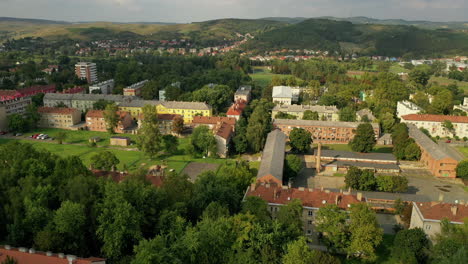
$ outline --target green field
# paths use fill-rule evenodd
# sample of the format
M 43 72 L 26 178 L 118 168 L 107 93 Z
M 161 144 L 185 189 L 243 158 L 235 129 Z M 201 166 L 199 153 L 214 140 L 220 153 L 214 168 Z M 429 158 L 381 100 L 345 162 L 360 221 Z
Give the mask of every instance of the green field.
M 436 82 L 441 85 L 444 85 L 457 84 L 457 86 L 465 91 L 465 95 L 466 93 L 468 96 L 468 82 L 459 81 L 451 79 L 444 77 L 438 77 L 432 76 L 429 81 L 429 83 L 433 83 Z
M 327 149 L 341 151 L 352 151 L 348 144 L 323 144 L 322 147 L 323 149 Z M 380 145 L 376 145 L 373 150 L 372 152 L 375 153 L 392 153 L 392 147 L 388 146 Z M 316 146 L 318 145 L 314 144 L 314 148 L 318 147 Z
M 283 78 L 293 76 L 291 75 L 286 75 L 270 73 L 272 72 L 266 67 L 265 67 L 255 66 L 257 67 L 253 67 L 254 73 L 249 75 L 255 83 L 260 86 L 263 87 L 268 86 L 274 76 L 278 76 Z
M 193 158 L 189 155 L 184 155 L 184 148 L 189 142 L 188 138 L 179 139 L 179 151 L 177 155 L 169 156 L 162 155 L 152 160 L 145 156 L 142 152 L 135 150 L 128 150 L 105 146 L 97 147 L 90 147 L 86 145 L 68 144 L 64 144 L 60 145 L 55 142 L 48 141 L 21 139 L 12 139 L 0 138 L 0 144 L 4 144 L 11 141 L 17 140 L 23 143 L 29 143 L 38 148 L 47 150 L 59 156 L 64 157 L 75 155 L 80 157 L 85 165 L 89 167 L 92 158 L 95 154 L 105 150 L 113 152 L 120 161 L 118 168 L 120 170 L 126 169 L 130 171 L 134 171 L 141 167 L 148 168 L 154 165 L 166 165 L 177 172 L 181 172 L 189 162 L 200 162 L 218 164 L 223 164 L 231 162 L 233 161 L 230 159 L 216 159 L 214 158 L 198 159 Z
M 390 68 L 390 70 L 388 70 L 392 73 L 396 73 L 395 74 L 403 72 L 408 73 L 409 71 L 409 70 L 401 66 L 398 63 L 394 63 Z

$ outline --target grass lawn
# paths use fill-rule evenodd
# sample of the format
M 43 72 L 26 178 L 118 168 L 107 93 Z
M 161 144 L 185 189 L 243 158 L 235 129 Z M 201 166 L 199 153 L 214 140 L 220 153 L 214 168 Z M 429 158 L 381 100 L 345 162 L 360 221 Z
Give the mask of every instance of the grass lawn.
M 172 156 L 166 156 L 162 155 L 155 159 L 151 160 L 139 151 L 111 148 L 104 146 L 99 148 L 82 145 L 56 144 L 55 142 L 47 141 L 19 139 L 10 139 L 0 138 L 0 145 L 10 141 L 17 140 L 24 143 L 29 143 L 38 148 L 47 150 L 59 156 L 63 157 L 75 155 L 80 157 L 85 165 L 88 166 L 91 164 L 91 160 L 93 156 L 101 151 L 107 150 L 113 152 L 120 161 L 117 169 L 123 170 L 125 165 L 129 171 L 134 171 L 141 167 L 147 168 L 154 165 L 166 164 L 171 169 L 173 169 L 177 172 L 181 172 L 189 162 L 200 162 L 218 164 L 224 164 L 232 162 L 234 161 L 231 159 L 202 158 L 198 159 L 193 158 L 189 155 L 185 155 L 183 150 L 189 142 L 188 138 L 179 139 L 179 153 Z
M 271 81 L 274 76 L 279 76 L 283 78 L 293 76 L 291 75 L 286 75 L 270 73 L 272 72 L 266 68 L 268 67 L 263 67 L 257 66 L 259 67 L 253 67 L 254 74 L 250 74 L 250 76 L 255 83 L 260 86 L 263 87 L 267 86 Z
M 64 141 L 65 143 L 78 144 L 87 144 L 89 139 L 93 137 L 99 137 L 102 139 L 96 144 L 99 146 L 108 146 L 110 143 L 110 137 L 113 136 L 106 132 L 101 132 L 80 130 L 76 131 L 68 130 L 53 128 L 38 128 L 32 132 L 23 134 L 28 137 L 34 134 L 47 134 L 51 137 L 56 137 L 56 134 L 60 132 L 66 132 L 67 137 Z M 133 142 L 136 138 L 136 135 L 130 134 L 115 134 L 115 136 L 123 136 L 130 137 Z
M 449 85 L 454 83 L 458 85 L 457 86 L 465 91 L 465 94 L 468 94 L 468 82 L 464 82 L 451 79 L 444 77 L 439 77 L 431 76 L 429 83 L 433 83 L 436 82 L 441 85 Z
M 348 144 L 324 144 L 322 145 L 323 149 L 326 149 L 342 151 L 352 151 Z M 392 153 L 392 147 L 383 145 L 376 145 L 373 150 L 372 152 L 375 153 Z M 318 147 L 316 146 L 318 145 L 314 144 L 314 148 Z
M 390 70 L 388 70 L 392 73 L 396 73 L 395 74 L 403 72 L 405 73 L 409 73 L 407 72 L 411 71 L 401 66 L 397 63 L 394 63 L 390 68 Z
M 457 150 L 463 154 L 464 154 L 464 156 L 468 158 L 468 147 L 456 147 Z

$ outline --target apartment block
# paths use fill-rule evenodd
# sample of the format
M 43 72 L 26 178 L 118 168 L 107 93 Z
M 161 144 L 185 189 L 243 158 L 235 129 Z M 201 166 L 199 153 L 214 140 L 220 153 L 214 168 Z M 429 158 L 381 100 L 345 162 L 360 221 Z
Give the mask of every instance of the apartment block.
M 411 114 L 409 115 L 405 115 L 401 117 L 401 123 L 412 124 L 419 128 L 423 128 L 427 129 L 431 136 L 436 137 L 436 136 L 443 137 L 452 137 L 457 136 L 461 138 L 468 137 L 468 116 L 459 116 L 437 115 L 432 115 L 426 114 L 422 115 L 416 114 Z M 453 124 L 453 129 L 449 129 L 444 126 L 444 122 L 448 121 Z
M 234 101 L 242 100 L 246 102 L 249 102 L 251 98 L 251 94 L 252 88 L 250 85 L 242 85 L 244 86 L 240 86 L 234 95 Z
M 103 132 L 107 131 L 107 124 L 104 117 L 104 111 L 100 110 L 89 110 L 86 115 L 86 126 L 88 130 L 93 131 L 99 131 Z M 119 120 L 117 126 L 113 129 L 117 133 L 126 133 L 130 127 L 132 127 L 133 123 L 133 119 L 129 112 L 119 111 L 117 113 Z
M 140 97 L 141 95 L 142 88 L 148 81 L 149 80 L 146 80 L 139 82 L 127 87 L 123 89 L 123 95 L 126 96 L 131 96 Z
M 272 113 L 272 119 L 275 119 L 275 116 L 280 112 L 296 116 L 298 120 L 299 119 L 303 119 L 303 115 L 305 111 L 317 112 L 319 116 L 319 120 L 326 121 L 339 121 L 339 111 L 336 106 L 332 106 L 310 105 L 299 105 L 293 104 L 291 105 L 285 104 L 281 105 L 277 105 L 273 108 Z
M 70 108 L 43 107 L 39 107 L 38 112 L 41 118 L 38 125 L 39 127 L 50 128 L 58 128 L 67 129 L 81 122 L 81 113 L 78 109 Z
M 103 94 L 112 94 L 113 88 L 114 90 L 115 83 L 113 79 L 111 79 L 109 80 L 95 84 L 89 87 L 89 93 L 92 94 L 100 93 Z
M 398 102 L 397 103 L 397 117 L 400 118 L 405 115 L 413 114 L 417 114 L 424 110 L 415 104 L 409 101 L 400 101 Z
M 82 79 L 86 79 L 89 84 L 92 84 L 97 82 L 98 81 L 96 64 L 95 63 L 87 62 L 80 62 L 75 65 L 75 73 L 78 78 Z

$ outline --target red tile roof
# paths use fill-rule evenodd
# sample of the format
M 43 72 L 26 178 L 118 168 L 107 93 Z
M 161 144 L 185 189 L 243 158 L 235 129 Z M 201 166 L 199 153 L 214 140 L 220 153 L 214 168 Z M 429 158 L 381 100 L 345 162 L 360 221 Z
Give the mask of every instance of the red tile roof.
M 33 94 L 47 92 L 55 92 L 56 86 L 55 84 L 51 85 L 40 85 L 32 86 L 18 90 L 21 94 Z
M 129 174 L 125 172 L 111 171 L 95 170 L 91 170 L 92 173 L 97 177 L 105 178 L 113 180 L 115 182 L 119 183 L 123 181 Z M 160 187 L 163 185 L 164 179 L 164 178 L 160 176 L 146 175 L 145 177 L 152 185 L 156 187 Z
M 303 206 L 309 207 L 320 208 L 330 204 L 336 204 L 343 209 L 347 209 L 352 204 L 358 203 L 360 202 L 355 195 L 323 191 L 319 189 L 309 189 L 287 188 L 287 186 L 281 187 L 275 184 L 257 184 L 249 187 L 246 196 L 257 196 L 269 203 L 282 204 L 286 204 L 295 199 L 301 200 Z
M 20 95 L 16 90 L 0 90 L 0 96 L 13 96 Z
M 21 252 L 18 248 L 5 249 L 5 246 L 0 246 L 0 264 L 9 256 L 15 259 L 18 264 L 69 264 L 66 254 L 63 259 L 59 257 L 58 254 L 51 254 L 51 256 L 47 256 L 46 252 L 37 252 L 33 253 L 25 252 Z M 105 259 L 92 257 L 90 258 L 77 258 L 72 264 L 86 264 L 101 263 L 105 263 Z
M 246 104 L 244 100 L 239 100 L 233 104 L 228 110 L 226 114 L 226 115 L 231 116 L 239 116 L 241 115 L 243 111 L 246 106 Z
M 38 110 L 39 113 L 52 113 L 57 114 L 70 115 L 80 110 L 73 108 L 66 108 L 48 107 L 39 107 Z
M 86 118 L 90 117 L 93 118 L 103 118 L 104 116 L 104 110 L 89 110 L 86 115 Z M 122 111 L 117 111 L 117 113 L 120 117 L 120 119 L 122 119 L 131 113 Z
M 227 140 L 228 139 L 229 139 L 232 134 L 234 130 L 234 126 L 223 122 L 215 128 L 215 134 Z
M 463 224 L 464 218 L 468 218 L 468 204 L 455 204 L 436 202 L 414 202 L 413 204 L 417 207 L 423 216 L 424 219 L 437 220 L 443 220 L 441 219 L 446 218 L 453 222 L 459 222 Z
M 403 121 L 404 120 L 413 121 L 418 121 L 439 122 L 443 122 L 447 120 L 453 123 L 468 123 L 468 116 L 457 116 L 439 115 L 421 114 L 423 115 L 417 114 L 411 114 L 402 116 Z
M 221 117 L 213 116 L 215 117 L 199 116 L 194 116 L 193 121 L 192 119 L 192 124 L 216 124 L 222 122 L 226 123 L 230 125 L 235 125 L 236 121 L 238 121 L 234 118 L 228 117 Z

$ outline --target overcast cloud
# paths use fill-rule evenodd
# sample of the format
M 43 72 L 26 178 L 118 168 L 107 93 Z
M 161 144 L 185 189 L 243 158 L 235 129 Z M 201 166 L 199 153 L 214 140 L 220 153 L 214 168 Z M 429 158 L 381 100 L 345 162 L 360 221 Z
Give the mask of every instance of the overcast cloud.
M 49 19 L 54 20 L 77 21 L 109 21 L 132 22 L 138 21 L 161 22 L 186 22 L 201 21 L 220 18 L 257 18 L 274 16 L 289 17 L 305 17 L 334 16 L 339 17 L 362 16 L 377 18 L 400 18 L 410 20 L 455 21 L 468 21 L 468 0 L 0 0 L 0 16 Z

